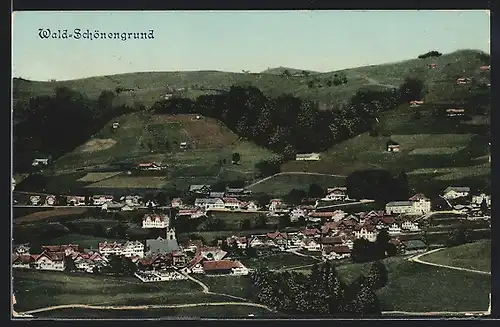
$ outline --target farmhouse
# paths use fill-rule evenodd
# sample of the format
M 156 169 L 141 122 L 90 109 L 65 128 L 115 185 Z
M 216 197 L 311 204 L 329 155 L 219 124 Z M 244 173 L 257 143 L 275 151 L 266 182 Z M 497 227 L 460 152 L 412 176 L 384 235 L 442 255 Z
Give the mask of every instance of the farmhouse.
M 202 265 L 203 269 L 206 274 L 219 274 L 242 275 L 248 275 L 249 271 L 240 261 L 221 260 L 219 261 L 203 261 Z
M 219 198 L 197 198 L 195 201 L 195 206 L 203 209 L 206 210 L 204 211 L 225 209 L 225 204 L 223 200 Z
M 223 203 L 224 201 L 224 207 L 227 209 L 233 210 L 237 210 L 241 209 L 240 205 L 240 201 L 238 199 L 229 197 L 227 197 L 222 199 Z
M 321 251 L 322 246 L 320 242 L 319 241 L 314 239 L 314 238 L 309 237 L 302 240 L 302 246 L 300 246 L 310 252 Z
M 32 166 L 36 167 L 39 166 L 47 166 L 49 163 L 49 159 L 47 158 L 35 158 L 32 163 Z
M 489 208 L 491 205 L 491 196 L 484 193 L 480 193 L 482 194 L 472 196 L 472 203 L 481 205 L 484 199 L 485 200 Z
M 290 220 L 291 222 L 295 222 L 299 220 L 301 218 L 305 218 L 307 214 L 307 212 L 305 209 L 301 208 L 298 207 L 291 210 L 290 215 Z
M 298 234 L 304 237 L 321 237 L 321 232 L 319 229 L 315 228 L 303 228 Z
M 36 257 L 33 263 L 33 267 L 40 270 L 44 270 L 65 271 L 65 259 L 64 261 L 65 256 L 64 252 L 55 252 L 43 251 L 40 255 L 36 256 Z
M 235 245 L 240 249 L 245 249 L 247 246 L 247 238 L 245 237 L 239 237 L 234 235 L 232 236 L 227 238 L 226 241 L 229 246 L 233 246 Z
M 282 233 L 278 231 L 277 231 L 273 233 L 267 233 L 266 236 L 269 242 L 270 240 L 273 244 L 278 247 L 282 249 L 285 249 L 288 245 L 288 236 L 286 233 Z
M 171 268 L 172 264 L 172 257 L 164 253 L 155 253 L 143 258 L 138 261 L 138 265 L 142 270 L 151 271 L 162 271 Z
M 41 197 L 37 195 L 33 195 L 35 196 L 30 196 L 30 201 L 31 205 L 40 205 L 41 203 L 40 204 L 41 200 Z
M 157 171 L 162 169 L 163 168 L 159 165 L 153 162 L 149 162 L 147 163 L 142 163 L 138 164 L 137 168 L 141 170 L 150 171 Z
M 465 109 L 461 108 L 449 108 L 445 110 L 446 114 L 446 116 L 451 117 L 464 116 L 465 114 Z
M 423 102 L 425 101 L 420 101 L 414 100 L 409 102 L 411 107 L 417 107 L 425 103 Z
M 209 194 L 211 188 L 210 185 L 190 185 L 189 192 L 191 192 L 197 194 Z
M 124 206 L 124 204 L 115 202 L 106 202 L 101 206 L 101 210 L 106 211 L 120 211 Z
M 48 206 L 54 206 L 56 203 L 56 197 L 52 195 L 48 195 L 47 197 L 46 195 L 45 201 L 45 205 Z
M 172 198 L 171 204 L 172 208 L 179 208 L 183 206 L 183 202 L 181 198 L 174 198 L 173 200 Z
M 421 252 L 425 252 L 427 249 L 427 245 L 421 240 L 409 240 L 405 241 L 402 241 L 402 245 L 406 254 L 412 254 Z
M 117 122 L 114 122 L 112 125 L 112 129 L 118 129 L 120 126 L 121 125 Z
M 356 227 L 354 233 L 356 238 L 359 239 L 363 238 L 371 242 L 377 241 L 376 240 L 376 239 L 378 232 L 375 227 L 376 226 L 370 225 L 365 225 L 360 227 L 361 226 Z
M 143 216 L 142 223 L 142 228 L 167 228 L 169 225 L 169 220 L 170 220 L 168 216 L 164 214 L 146 214 Z
M 466 197 L 469 195 L 470 189 L 469 187 L 454 187 L 450 186 L 444 190 L 443 195 L 442 197 L 447 200 L 457 199 L 458 198 L 462 197 Z
M 31 267 L 35 260 L 37 256 L 36 255 L 22 254 L 20 255 L 14 255 L 12 258 L 12 268 L 31 268 Z
M 121 255 L 122 255 L 126 257 L 132 257 L 137 256 L 141 258 L 144 257 L 144 245 L 142 242 L 136 241 L 128 241 L 122 246 Z
M 490 69 L 490 65 L 486 66 L 481 66 L 478 68 L 482 71 L 489 71 Z
M 210 192 L 209 195 L 210 198 L 223 198 L 225 194 L 224 192 Z
M 431 210 L 431 203 L 430 199 L 425 196 L 425 195 L 421 193 L 417 193 L 408 199 L 412 202 L 413 212 L 415 214 L 426 214 L 430 212 Z
M 179 209 L 178 216 L 181 217 L 186 217 L 186 216 L 192 219 L 195 219 L 200 218 L 206 215 L 204 209 L 181 209 L 180 211 Z
M 85 201 L 85 197 L 83 196 L 67 196 L 67 204 L 70 206 L 83 206 L 86 204 Z
M 229 196 L 239 196 L 246 195 L 251 193 L 251 191 L 247 190 L 246 190 L 243 188 L 236 188 L 226 187 L 225 193 Z
M 187 142 L 180 142 L 180 146 L 179 144 L 180 149 L 187 149 L 188 145 Z
M 26 244 L 22 244 L 15 246 L 13 246 L 13 254 L 16 255 L 25 255 L 30 254 L 30 248 L 28 243 Z
M 465 77 L 460 77 L 462 78 L 458 78 L 456 81 L 457 84 L 462 85 L 469 84 L 471 82 L 471 78 Z
M 106 203 L 114 201 L 113 200 L 113 196 L 111 195 L 94 195 L 92 198 L 92 203 L 97 206 L 97 205 L 101 206 Z
M 197 249 L 197 255 L 199 255 L 205 260 L 216 260 L 214 261 L 222 260 L 227 254 L 227 252 L 223 250 L 218 247 L 202 247 Z
M 70 245 L 42 245 L 41 247 L 42 251 L 46 251 L 52 253 L 63 253 L 68 256 L 78 252 L 80 246 L 72 244 L 68 244 Z
M 401 229 L 404 230 L 412 232 L 414 232 L 421 231 L 416 223 L 409 220 L 405 220 L 401 225 Z
M 433 69 L 437 68 L 437 64 L 430 64 L 429 63 L 428 68 Z
M 343 201 L 348 199 L 347 192 L 347 187 L 334 187 L 332 188 L 328 188 L 327 191 L 327 195 L 323 198 L 320 200 L 329 201 Z
M 344 245 L 336 245 L 332 246 L 328 246 L 323 249 L 322 257 L 326 260 L 338 260 L 346 258 L 349 258 L 351 254 L 351 249 L 348 247 Z
M 246 210 L 249 211 L 258 211 L 259 209 L 258 205 L 253 201 L 251 201 L 246 204 Z
M 387 152 L 400 152 L 401 149 L 399 144 L 393 141 L 388 141 L 387 144 Z
M 268 210 L 271 211 L 276 211 L 279 207 L 283 205 L 283 203 L 281 199 L 271 199 L 269 204 L 268 206 Z
M 98 249 L 99 253 L 105 256 L 114 255 L 120 255 L 122 251 L 122 245 L 120 244 L 115 242 L 111 243 L 104 242 L 98 244 Z
M 311 153 L 307 154 L 297 154 L 296 157 L 296 161 L 316 161 L 320 160 L 320 154 L 316 153 Z

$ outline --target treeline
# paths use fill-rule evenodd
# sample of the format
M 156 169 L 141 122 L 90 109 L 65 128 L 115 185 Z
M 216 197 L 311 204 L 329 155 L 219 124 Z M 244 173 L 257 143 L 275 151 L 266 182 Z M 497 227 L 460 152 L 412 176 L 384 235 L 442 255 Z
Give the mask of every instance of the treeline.
M 320 111 L 318 103 L 302 99 L 286 94 L 273 98 L 266 97 L 260 90 L 252 86 L 232 86 L 227 93 L 216 95 L 203 95 L 194 100 L 184 98 L 158 101 L 151 107 L 155 112 L 161 114 L 199 114 L 220 120 L 242 138 L 247 139 L 281 154 L 286 158 L 292 158 L 296 153 L 305 152 L 316 152 L 323 151 L 338 142 L 370 130 L 376 122 L 376 117 L 380 112 L 389 110 L 410 100 L 420 100 L 423 85 L 421 81 L 410 79 L 406 79 L 404 84 L 397 90 L 382 91 L 360 90 L 355 94 L 346 106 L 328 111 Z M 277 163 L 270 161 L 264 169 L 268 170 L 277 167 Z
M 356 171 L 347 176 L 346 180 L 346 184 L 348 191 L 348 196 L 353 199 L 372 199 L 379 203 L 384 204 L 391 201 L 395 201 L 399 200 L 404 201 L 408 200 L 409 194 L 409 189 L 408 176 L 404 170 L 399 171 L 396 175 L 387 170 L 379 169 L 375 169 L 373 170 L 364 170 Z
M 430 51 L 424 54 L 419 55 L 418 58 L 420 59 L 424 59 L 434 57 L 439 57 L 443 54 L 437 51 L 433 50 L 434 51 Z
M 94 134 L 98 132 L 112 119 L 120 115 L 138 110 L 125 105 L 117 106 L 113 105 L 116 94 L 110 91 L 103 91 L 97 99 L 89 99 L 80 93 L 64 87 L 58 87 L 53 96 L 40 96 L 31 98 L 28 104 L 18 103 L 14 111 L 19 122 L 13 127 L 14 166 L 17 171 L 24 171 L 29 170 L 34 155 L 56 158 L 72 150 L 86 141 Z
M 375 291 L 385 286 L 388 279 L 387 269 L 382 262 L 375 262 L 367 276 L 362 275 L 350 284 L 344 282 L 338 274 L 334 263 L 327 262 L 314 266 L 310 275 L 287 271 L 281 272 L 273 272 L 266 269 L 259 269 L 251 273 L 252 291 L 252 297 L 257 301 L 280 312 L 301 316 L 312 315 L 330 317 L 355 316 L 364 315 L 377 316 L 381 314 L 381 307 Z

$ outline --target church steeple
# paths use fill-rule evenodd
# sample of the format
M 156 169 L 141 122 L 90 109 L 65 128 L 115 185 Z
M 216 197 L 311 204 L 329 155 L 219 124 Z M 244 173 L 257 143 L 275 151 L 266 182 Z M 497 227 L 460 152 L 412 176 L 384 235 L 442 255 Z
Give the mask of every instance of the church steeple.
M 166 240 L 176 240 L 175 228 L 173 227 L 167 227 L 166 230 Z

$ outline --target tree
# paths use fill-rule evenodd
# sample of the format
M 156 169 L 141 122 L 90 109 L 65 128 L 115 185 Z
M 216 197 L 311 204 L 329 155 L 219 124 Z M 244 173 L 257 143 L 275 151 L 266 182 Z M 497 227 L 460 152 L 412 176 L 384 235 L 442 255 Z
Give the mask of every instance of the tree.
M 283 72 L 283 77 L 288 78 L 292 75 L 291 74 L 289 70 L 287 69 L 286 68 Z
M 299 217 L 298 221 L 298 225 L 301 226 L 306 226 L 307 224 L 306 220 L 304 216 L 300 216 L 302 217 Z
M 311 198 L 320 198 L 324 197 L 326 192 L 325 191 L 322 187 L 317 184 L 311 184 L 309 187 L 308 192 L 308 196 Z
M 487 213 L 488 211 L 488 206 L 486 198 L 483 198 L 482 203 L 481 201 L 480 209 L 483 214 Z
M 233 153 L 232 156 L 232 163 L 235 164 L 239 164 L 241 157 L 240 159 L 240 154 L 238 153 Z
M 161 191 L 157 193 L 154 198 L 156 202 L 157 202 L 159 206 L 166 206 L 168 201 L 166 194 L 163 192 Z
M 447 245 L 450 246 L 455 246 L 464 244 L 470 241 L 470 232 L 465 228 L 460 228 L 452 231 L 449 235 L 447 241 Z
M 291 222 L 290 220 L 290 216 L 288 215 L 281 215 L 279 219 L 279 228 L 281 229 L 290 226 Z
M 267 226 L 268 218 L 265 214 L 259 214 L 259 215 L 256 220 L 256 227 L 261 228 L 265 228 Z
M 69 256 L 65 256 L 64 260 L 65 262 L 65 271 L 70 272 L 77 270 L 74 260 Z
M 383 287 L 387 284 L 388 277 L 388 273 L 386 268 L 384 264 L 380 261 L 378 261 L 373 263 L 367 277 L 368 283 L 371 288 L 375 290 L 377 290 Z
M 292 189 L 284 198 L 285 202 L 293 205 L 297 205 L 303 202 L 301 200 L 305 198 L 307 194 L 304 190 L 298 189 Z
M 422 80 L 415 78 L 406 77 L 399 89 L 400 96 L 402 103 L 407 103 L 414 100 L 421 100 L 423 94 L 424 84 Z

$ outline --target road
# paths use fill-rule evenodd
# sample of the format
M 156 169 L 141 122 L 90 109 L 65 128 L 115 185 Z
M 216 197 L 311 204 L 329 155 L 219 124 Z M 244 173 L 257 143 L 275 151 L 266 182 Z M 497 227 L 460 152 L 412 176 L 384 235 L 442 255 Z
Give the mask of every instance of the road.
M 421 260 L 420 258 L 429 254 L 443 250 L 445 248 L 438 248 L 433 250 L 408 258 L 410 259 L 407 260 L 414 262 L 427 265 L 439 267 L 456 270 L 469 272 L 486 275 L 491 275 L 491 272 L 488 272 L 476 270 L 465 268 L 456 267 L 445 265 L 433 263 Z
M 370 85 L 376 85 L 385 87 L 394 89 L 398 88 L 398 86 L 390 84 L 383 84 L 372 78 L 364 76 L 364 78 L 368 81 Z
M 281 172 L 264 178 L 245 187 L 245 189 L 248 189 L 253 187 L 254 186 L 273 178 L 282 175 L 305 175 L 324 176 L 344 178 L 348 177 L 344 175 L 324 174 L 319 173 L 299 172 Z

